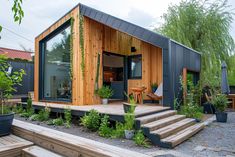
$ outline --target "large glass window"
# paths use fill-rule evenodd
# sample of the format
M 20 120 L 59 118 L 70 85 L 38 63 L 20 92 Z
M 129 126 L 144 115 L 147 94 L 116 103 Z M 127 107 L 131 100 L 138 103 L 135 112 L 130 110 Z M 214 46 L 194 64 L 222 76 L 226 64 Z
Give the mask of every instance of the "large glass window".
M 71 30 L 70 26 L 66 25 L 68 26 L 64 26 L 62 30 L 58 31 L 51 36 L 50 38 L 43 42 L 43 55 L 42 60 L 43 58 L 42 67 L 42 72 L 43 76 L 41 77 L 42 79 L 43 88 L 42 93 L 42 99 L 57 101 L 71 101 L 71 87 L 70 66 L 70 40 Z
M 129 79 L 141 79 L 142 77 L 142 55 L 132 55 L 134 56 L 129 56 L 128 67 L 128 71 Z

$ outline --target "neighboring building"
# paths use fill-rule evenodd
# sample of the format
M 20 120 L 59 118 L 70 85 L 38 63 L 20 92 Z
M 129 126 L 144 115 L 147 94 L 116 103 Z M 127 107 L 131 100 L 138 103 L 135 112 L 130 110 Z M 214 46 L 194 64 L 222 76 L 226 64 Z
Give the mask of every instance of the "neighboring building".
M 5 56 L 10 59 L 8 61 L 12 67 L 12 72 L 17 71 L 23 68 L 26 74 L 25 76 L 24 74 L 21 85 L 22 86 L 18 85 L 16 87 L 17 91 L 12 94 L 15 96 L 27 95 L 28 93 L 29 92 L 34 90 L 34 65 L 32 55 L 33 53 L 31 52 L 13 49 L 0 47 L 0 55 L 5 55 Z
M 25 51 L 13 49 L 0 47 L 0 54 L 6 55 L 8 58 L 15 59 L 20 59 L 25 60 L 32 61 L 32 52 Z
M 180 88 L 180 76 L 185 68 L 184 75 L 188 71 L 195 82 L 199 79 L 201 64 L 201 54 L 168 38 L 110 15 L 89 7 L 82 4 L 79 4 L 38 36 L 35 38 L 35 76 L 34 85 L 35 101 L 66 102 L 74 105 L 99 104 L 100 100 L 95 93 L 97 83 L 96 79 L 98 75 L 98 84 L 100 88 L 103 85 L 109 85 L 114 91 L 113 99 L 117 99 L 121 100 L 125 99 L 123 92 L 130 93 L 131 87 L 144 86 L 147 88 L 144 94 L 151 92 L 151 83 L 163 84 L 163 105 L 173 107 L 174 103 L 174 98 L 179 96 Z M 144 96 L 144 101 L 151 100 L 145 94 Z M 97 75 L 97 65 L 100 65 L 99 72 Z M 100 54 L 100 64 L 97 63 L 99 54 Z M 73 37 L 71 42 L 71 30 Z M 72 80 L 70 72 L 72 68 Z M 80 45 L 84 42 L 84 46 Z

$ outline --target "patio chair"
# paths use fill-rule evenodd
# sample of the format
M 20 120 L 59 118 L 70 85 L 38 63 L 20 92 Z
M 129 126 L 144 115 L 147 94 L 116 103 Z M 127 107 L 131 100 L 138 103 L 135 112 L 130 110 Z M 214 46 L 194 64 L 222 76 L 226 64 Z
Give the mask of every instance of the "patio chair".
M 163 86 L 161 82 L 157 89 L 154 93 L 150 93 L 146 95 L 151 98 L 153 100 L 159 101 L 161 105 L 161 101 L 163 96 L 162 97 L 163 93 Z

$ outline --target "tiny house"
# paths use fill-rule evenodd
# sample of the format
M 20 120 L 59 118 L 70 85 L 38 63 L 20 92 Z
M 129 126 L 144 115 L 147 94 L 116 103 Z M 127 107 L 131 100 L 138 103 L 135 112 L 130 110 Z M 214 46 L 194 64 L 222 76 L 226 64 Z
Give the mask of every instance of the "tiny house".
M 147 87 L 143 96 L 144 101 L 148 101 L 151 99 L 145 95 L 151 91 L 151 83 L 163 84 L 163 105 L 173 107 L 174 99 L 180 95 L 180 75 L 184 73 L 188 73 L 192 75 L 194 81 L 198 81 L 201 67 L 201 56 L 198 52 L 161 35 L 146 29 L 120 19 L 82 4 L 79 4 L 71 10 L 38 36 L 35 38 L 35 60 L 34 93 L 35 101 L 65 103 L 75 105 L 83 105 L 100 104 L 100 99 L 96 94 L 95 90 L 105 84 L 114 90 L 113 100 L 125 100 L 124 92 L 130 93 L 132 87 L 138 87 L 142 86 Z

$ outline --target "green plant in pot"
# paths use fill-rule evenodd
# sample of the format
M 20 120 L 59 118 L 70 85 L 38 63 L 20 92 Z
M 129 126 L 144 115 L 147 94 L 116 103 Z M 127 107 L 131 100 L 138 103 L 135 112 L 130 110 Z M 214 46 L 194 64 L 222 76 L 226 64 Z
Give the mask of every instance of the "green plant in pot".
M 228 101 L 227 96 L 223 94 L 216 94 L 212 96 L 211 102 L 214 106 L 216 110 L 216 118 L 217 122 L 227 122 L 227 113 L 225 111 L 226 107 L 227 109 Z
M 133 95 L 128 96 L 128 94 L 126 93 L 124 93 L 129 100 L 129 103 L 125 102 L 123 104 L 123 108 L 125 113 L 134 113 L 136 107 L 136 103 L 134 99 Z
M 108 99 L 113 96 L 113 90 L 108 86 L 103 86 L 99 89 L 98 89 L 97 93 L 100 97 L 102 100 L 102 104 L 108 104 Z
M 151 83 L 151 84 L 152 93 L 156 93 L 154 92 L 156 91 L 158 87 L 157 83 Z
M 11 72 L 11 67 L 9 63 L 7 61 L 5 56 L 1 55 L 0 56 L 0 103 L 1 107 L 0 116 L 0 136 L 8 135 L 9 134 L 11 129 L 12 123 L 14 117 L 14 113 L 9 109 L 9 106 L 7 106 L 6 100 L 12 96 L 12 92 L 16 91 L 17 90 L 13 87 L 16 85 L 20 85 L 22 78 L 25 73 L 24 70 L 16 71 L 12 73 Z
M 124 128 L 125 126 L 124 134 L 125 132 L 125 138 L 128 139 L 132 139 L 134 135 L 134 128 L 135 118 L 134 113 L 128 112 L 129 113 L 125 113 L 124 118 L 125 123 Z

